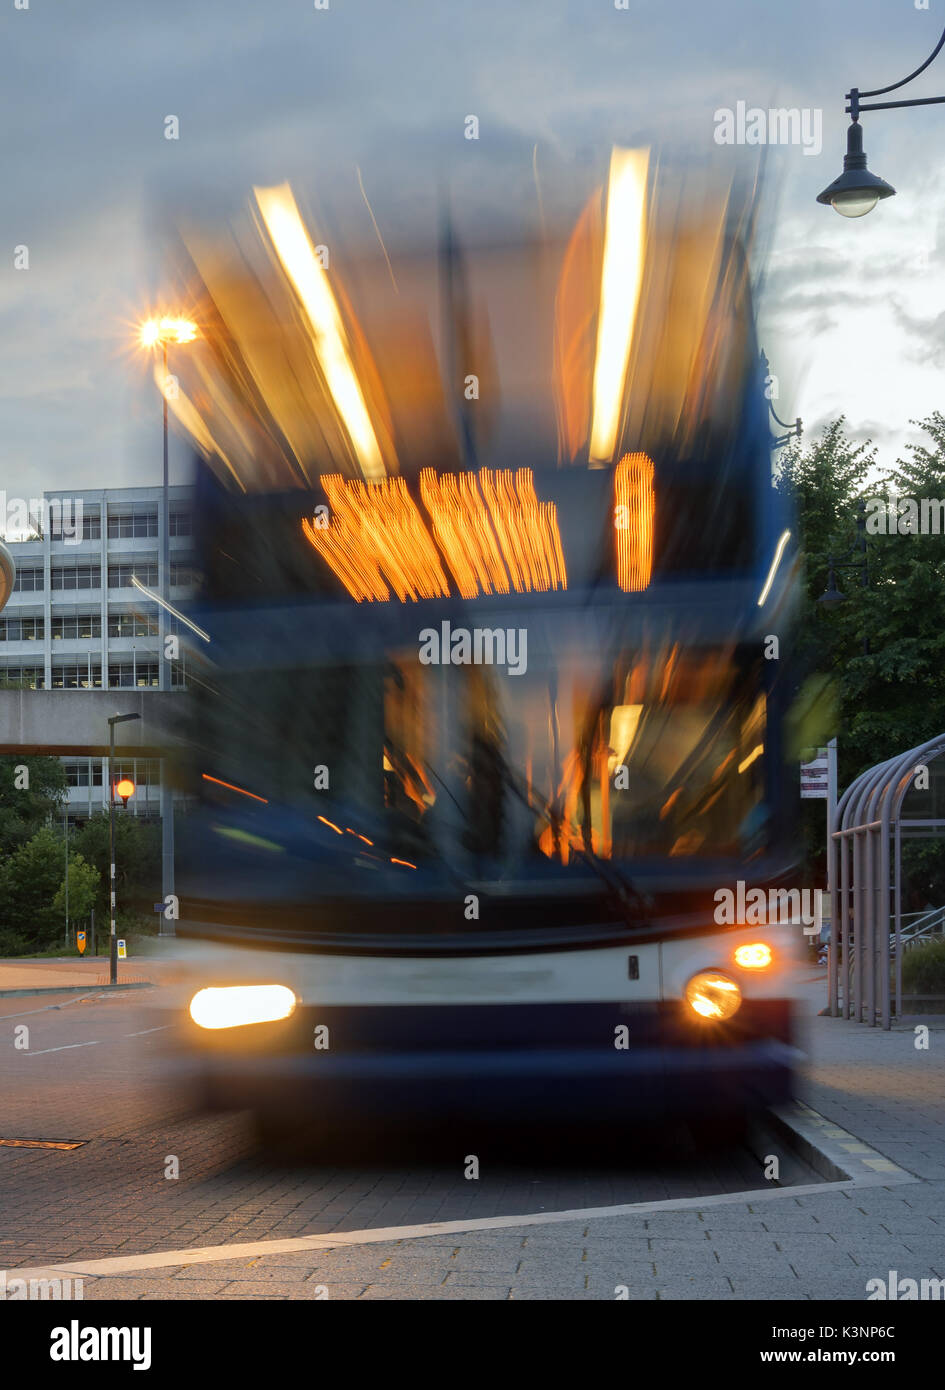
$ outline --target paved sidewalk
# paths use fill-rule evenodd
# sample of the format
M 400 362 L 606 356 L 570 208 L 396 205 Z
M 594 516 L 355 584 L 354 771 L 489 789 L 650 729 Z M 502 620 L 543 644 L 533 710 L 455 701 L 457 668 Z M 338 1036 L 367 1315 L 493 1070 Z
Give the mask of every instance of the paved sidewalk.
M 0 995 L 18 992 L 31 994 L 41 990 L 57 991 L 87 987 L 92 988 L 108 983 L 109 977 L 109 957 L 90 957 L 86 958 L 74 958 L 26 960 L 20 959 L 0 960 Z M 118 977 L 120 983 L 138 983 L 151 979 L 155 974 L 152 961 L 143 959 L 136 962 L 125 960 L 119 962 Z
M 124 1269 L 78 1262 L 68 1269 L 85 1274 L 84 1298 L 163 1299 L 579 1299 L 866 1300 L 869 1279 L 945 1279 L 945 1020 L 928 1018 L 928 1048 L 916 1048 L 916 1032 L 904 1025 L 889 1033 L 840 1020 L 809 1016 L 802 1044 L 808 1051 L 801 1098 L 837 1127 L 824 1130 L 850 1157 L 850 1171 L 874 1171 L 859 1182 L 774 1191 L 759 1165 L 756 1199 L 711 1198 L 634 1213 L 554 1221 L 546 1214 L 520 1224 L 454 1232 L 437 1230 L 392 1240 L 389 1232 L 362 1232 L 317 1238 L 323 1247 L 279 1251 L 257 1245 L 220 1260 L 217 1252 L 171 1252 L 172 1264 Z M 867 1145 L 918 1180 L 883 1179 L 890 1166 Z M 809 990 L 808 1011 L 818 1006 L 820 984 Z

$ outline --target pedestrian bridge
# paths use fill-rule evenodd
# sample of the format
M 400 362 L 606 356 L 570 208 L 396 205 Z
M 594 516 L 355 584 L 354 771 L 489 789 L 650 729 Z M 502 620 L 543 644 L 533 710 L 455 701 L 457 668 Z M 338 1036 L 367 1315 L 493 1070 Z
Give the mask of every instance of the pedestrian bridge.
M 120 749 L 141 757 L 163 757 L 180 745 L 179 725 L 184 708 L 182 692 L 147 690 L 71 691 L 14 690 L 0 690 L 0 754 L 107 756 L 109 749 L 109 717 L 119 714 L 139 713 L 140 719 L 126 722 L 116 729 L 116 741 Z

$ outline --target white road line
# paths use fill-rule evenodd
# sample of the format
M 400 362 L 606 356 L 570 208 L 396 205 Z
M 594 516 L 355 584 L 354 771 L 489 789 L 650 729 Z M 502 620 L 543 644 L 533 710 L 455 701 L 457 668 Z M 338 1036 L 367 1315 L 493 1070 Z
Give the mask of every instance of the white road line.
M 165 1025 L 162 1026 L 127 1034 L 122 1036 L 129 1037 L 141 1036 L 159 1031 L 164 1031 L 173 1026 L 174 1025 Z
M 32 1057 L 62 1050 L 69 1050 L 86 1046 L 94 1045 L 98 1045 L 99 1040 L 79 1043 L 35 1051 L 28 1051 L 25 1055 Z
M 715 1196 L 664 1200 L 635 1204 L 443 1222 L 342 1232 L 335 1234 L 267 1240 L 206 1247 L 187 1248 L 134 1256 L 110 1257 L 20 1269 L 7 1264 L 8 1277 L 35 1278 L 67 1275 L 94 1278 L 125 1275 L 149 1269 L 263 1257 L 267 1255 L 323 1250 L 437 1236 L 571 1222 L 575 1223 L 625 1216 L 644 1216 L 650 1213 L 692 1209 L 702 1210 L 718 1206 L 824 1194 L 890 1184 L 888 1176 L 725 1194 Z

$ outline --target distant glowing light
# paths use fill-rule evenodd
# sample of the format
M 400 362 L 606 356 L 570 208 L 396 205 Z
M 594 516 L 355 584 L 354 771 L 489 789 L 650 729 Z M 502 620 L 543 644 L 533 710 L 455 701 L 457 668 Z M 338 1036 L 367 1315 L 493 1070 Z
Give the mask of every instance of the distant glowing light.
M 613 458 L 623 401 L 624 385 L 642 281 L 645 247 L 646 198 L 649 150 L 613 149 L 608 187 L 597 343 L 593 383 L 593 408 L 589 455 L 591 460 L 608 462 Z
M 779 539 L 768 575 L 758 600 L 758 607 L 763 606 L 769 594 L 782 557 L 791 535 L 790 530 L 785 530 Z
M 318 815 L 317 819 L 322 823 L 333 830 L 339 835 L 343 835 L 341 828 L 323 816 L 322 815 Z
M 654 464 L 645 453 L 625 454 L 615 469 L 614 491 L 618 581 L 620 588 L 628 592 L 639 592 L 647 588 L 652 577 L 654 517 L 655 508 L 653 482 Z
M 129 778 L 122 778 L 116 785 L 115 790 L 118 796 L 124 801 L 131 797 L 135 792 L 135 783 Z
M 393 857 L 390 860 L 391 863 L 415 869 L 418 867 L 409 861 Z
M 314 347 L 328 387 L 350 439 L 363 475 L 370 480 L 385 477 L 384 461 L 352 360 L 344 324 L 326 272 L 319 260 L 298 209 L 290 187 L 287 183 L 273 188 L 254 188 L 254 195 L 277 255 L 300 300 L 311 327 Z
M 159 319 L 149 319 L 140 327 L 140 340 L 143 347 L 151 347 L 171 341 L 182 344 L 193 341 L 197 336 L 197 326 L 191 321 L 182 317 L 165 316 Z

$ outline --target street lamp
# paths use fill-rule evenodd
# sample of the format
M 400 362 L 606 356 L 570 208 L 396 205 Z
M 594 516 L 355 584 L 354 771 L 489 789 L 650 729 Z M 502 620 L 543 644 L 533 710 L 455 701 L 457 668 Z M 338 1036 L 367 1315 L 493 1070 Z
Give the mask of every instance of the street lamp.
M 851 548 L 838 558 L 831 554 L 826 557 L 828 565 L 828 578 L 826 591 L 816 600 L 818 604 L 829 610 L 835 608 L 846 601 L 846 595 L 837 588 L 835 573 L 837 569 L 859 570 L 861 587 L 865 588 L 869 587 L 869 574 L 865 524 L 865 504 L 862 498 L 857 501 L 857 540 Z M 863 655 L 869 655 L 870 651 L 868 634 L 863 638 Z M 855 552 L 859 552 L 859 559 L 849 559 Z
M 163 580 L 161 591 L 165 604 L 169 604 L 170 595 L 168 428 L 168 387 L 167 356 L 169 343 L 180 345 L 193 342 L 198 334 L 197 325 L 185 317 L 165 316 L 147 320 L 140 328 L 140 342 L 145 348 L 152 349 L 160 345 L 163 358 L 162 396 L 163 400 L 163 441 L 162 560 Z M 162 831 L 162 895 L 165 901 L 174 893 L 174 840 L 173 795 L 168 783 L 166 760 L 162 760 L 160 787 L 160 808 Z M 165 658 L 166 609 L 162 606 L 159 613 L 160 671 L 159 689 L 169 690 L 168 663 Z
M 115 735 L 115 725 L 126 721 L 140 719 L 139 712 L 108 717 L 109 733 L 109 832 L 110 864 L 109 884 L 110 890 L 110 984 L 117 984 L 117 960 L 115 839 L 114 809 L 116 792 L 121 797 L 123 806 L 127 807 L 127 800 L 135 792 L 134 783 L 129 778 L 123 778 L 115 785 L 114 781 Z
M 843 173 L 818 195 L 817 200 L 820 204 L 830 205 L 843 216 L 853 218 L 863 216 L 874 208 L 877 202 L 894 195 L 896 190 L 877 175 L 872 174 L 867 167 L 859 118 L 860 110 L 882 110 L 944 103 L 945 97 L 939 97 L 864 104 L 860 98 L 878 96 L 896 90 L 910 82 L 930 65 L 945 43 L 945 29 L 934 50 L 921 66 L 902 80 L 884 88 L 863 92 L 854 87 L 846 94 L 847 104 L 844 111 L 852 117 L 847 139 L 847 151 L 843 163 Z

